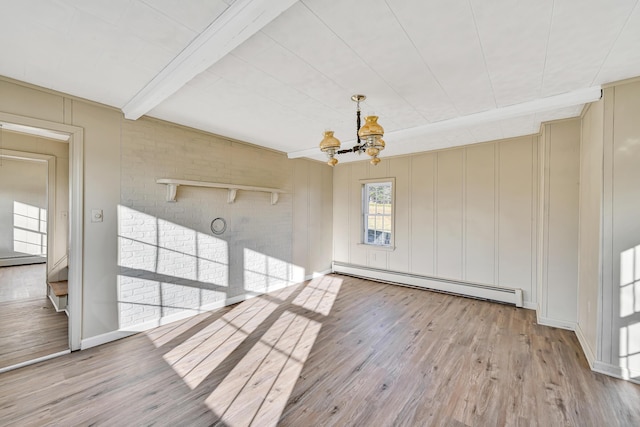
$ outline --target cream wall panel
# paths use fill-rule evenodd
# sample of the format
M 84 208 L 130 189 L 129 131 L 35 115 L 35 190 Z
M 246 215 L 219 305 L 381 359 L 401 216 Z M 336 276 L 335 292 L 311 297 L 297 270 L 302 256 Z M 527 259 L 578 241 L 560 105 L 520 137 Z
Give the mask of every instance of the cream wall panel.
M 322 169 L 329 167 L 327 164 L 306 160 L 309 176 L 309 180 L 306 188 L 309 195 L 309 204 L 307 210 L 309 219 L 307 245 L 309 256 L 308 260 L 300 266 L 309 268 L 310 270 L 306 271 L 306 275 L 312 274 L 315 267 L 324 264 L 323 270 L 329 268 L 329 264 L 318 262 L 321 260 L 324 249 L 322 241 L 323 230 L 330 229 L 330 222 L 326 221 L 322 211 L 323 201 L 323 180 Z
M 622 369 L 628 369 L 631 377 L 640 378 L 640 305 L 640 212 L 640 142 L 640 121 L 638 117 L 640 110 L 640 82 L 615 86 L 613 113 L 612 188 L 611 211 L 612 233 L 612 268 L 611 295 L 612 323 L 611 361 L 615 364 L 619 359 L 619 364 Z
M 430 276 L 435 275 L 435 266 L 434 262 L 436 249 L 435 228 L 435 162 L 437 154 L 430 153 L 411 156 L 411 166 L 410 207 L 411 211 L 410 216 L 411 257 L 410 262 L 411 267 L 410 272 Z
M 117 208 L 120 201 L 120 133 L 121 114 L 113 110 L 82 102 L 73 101 L 73 125 L 85 128 L 84 155 L 85 166 L 84 171 L 84 228 L 83 321 L 82 339 L 119 329 L 117 301 L 116 277 L 118 273 L 117 258 L 118 249 Z M 103 222 L 91 222 L 91 209 L 103 209 Z
M 330 238 L 326 230 L 332 228 L 332 212 L 331 208 L 332 192 L 332 175 L 327 173 L 328 165 L 321 163 L 303 159 L 292 160 L 294 189 L 293 194 L 293 249 L 292 256 L 294 265 L 305 270 L 305 275 L 309 276 L 316 272 L 327 271 L 330 267 L 329 257 L 331 252 Z
M 0 111 L 7 112 L 13 114 L 61 123 L 63 123 L 64 107 L 63 109 L 64 98 L 61 96 L 14 83 L 6 81 L 0 80 Z
M 351 168 L 352 162 L 347 164 L 340 164 L 333 168 L 333 260 L 341 262 L 350 263 L 349 253 L 350 249 L 350 233 L 352 221 L 355 221 L 351 208 L 350 200 L 351 174 Z
M 331 256 L 333 249 L 333 238 L 332 234 L 333 224 L 333 168 L 328 167 L 325 163 L 319 164 L 321 173 L 322 192 L 320 202 L 320 210 L 322 211 L 323 227 L 317 227 L 315 231 L 315 242 L 310 242 L 310 244 L 321 244 L 323 249 L 318 259 L 311 259 L 310 268 L 314 271 L 321 272 L 329 270 L 331 266 Z
M 367 246 L 362 244 L 363 238 L 362 213 L 362 184 L 359 180 L 368 178 L 368 168 L 369 164 L 365 162 L 350 163 L 351 173 L 351 180 L 348 184 L 350 193 L 349 205 L 350 209 L 349 221 L 350 263 L 361 265 L 369 265 L 369 258 Z M 371 261 L 377 265 L 377 259 Z
M 309 243 L 309 230 L 311 226 L 308 211 L 312 195 L 305 190 L 309 184 L 308 163 L 303 160 L 299 162 L 297 158 L 293 163 L 294 183 L 293 208 L 293 232 L 296 237 L 293 242 L 293 251 L 292 255 L 294 264 L 301 266 L 307 265 L 310 258 L 308 251 Z
M 436 208 L 437 222 L 437 265 L 436 272 L 439 277 L 455 279 L 462 279 L 463 221 L 463 149 L 440 151 L 437 156 L 437 173 L 436 192 L 437 204 Z
M 465 151 L 466 160 L 465 187 L 465 216 L 464 220 L 465 236 L 465 280 L 488 284 L 495 284 L 495 198 L 495 144 L 483 144 L 467 147 Z
M 499 154 L 499 176 L 498 195 L 499 199 L 498 226 L 498 267 L 497 284 L 501 286 L 521 288 L 525 302 L 535 301 L 534 285 L 532 280 L 534 257 L 532 250 L 532 229 L 533 225 L 532 220 L 534 199 L 537 195 L 533 192 L 534 160 L 535 137 L 525 137 L 512 140 L 503 141 L 498 144 Z
M 545 231 L 545 256 L 542 283 L 543 289 L 540 316 L 568 325 L 574 325 L 577 319 L 578 231 L 578 213 L 580 122 L 577 118 L 546 125 L 545 141 L 547 154 L 544 167 L 545 180 L 548 184 L 546 192 L 546 214 L 543 224 Z
M 410 206 L 412 198 L 410 196 L 411 184 L 410 179 L 411 158 L 406 156 L 389 159 L 389 172 L 388 176 L 395 177 L 395 215 L 394 222 L 395 244 L 395 250 L 387 253 L 390 270 L 405 272 L 409 270 L 411 241 L 412 241 L 410 230 Z
M 597 347 L 598 301 L 598 294 L 601 281 L 601 262 L 600 258 L 601 228 L 602 183 L 603 141 L 603 110 L 604 102 L 601 100 L 590 105 L 582 121 L 582 135 L 580 153 L 580 186 L 579 209 L 579 238 L 578 303 L 577 323 L 593 357 L 595 356 Z

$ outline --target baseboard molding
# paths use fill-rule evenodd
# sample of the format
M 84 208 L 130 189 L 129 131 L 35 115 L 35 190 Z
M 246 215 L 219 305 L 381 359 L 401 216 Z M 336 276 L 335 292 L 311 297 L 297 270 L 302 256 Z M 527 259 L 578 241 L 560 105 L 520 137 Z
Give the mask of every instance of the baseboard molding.
M 595 355 L 593 351 L 589 345 L 587 340 L 579 324 L 576 324 L 575 333 L 581 347 L 589 365 L 592 371 L 594 369 L 594 365 L 596 361 Z
M 54 358 L 64 355 L 69 354 L 71 350 L 64 350 L 59 352 L 44 356 L 34 359 L 16 364 L 6 367 L 0 369 L 0 374 L 9 371 L 31 365 Z
M 362 266 L 337 262 L 333 262 L 332 271 L 345 274 L 393 284 L 399 284 L 434 290 L 465 296 L 502 302 L 514 304 L 518 307 L 523 307 L 523 295 L 521 289 L 499 287 L 469 282 L 465 282 L 387 270 L 383 270 Z
M 530 302 L 528 301 L 524 301 L 523 306 L 523 308 L 537 311 L 538 309 L 537 303 Z
M 266 292 L 247 292 L 236 296 L 218 301 L 195 308 L 182 311 L 174 314 L 150 321 L 133 325 L 103 334 L 87 338 L 81 340 L 81 350 L 83 350 L 100 345 L 131 336 L 150 329 L 177 321 L 186 319 L 205 312 L 212 311 L 227 306 L 239 303 L 246 300 L 265 294 Z M 297 282 L 268 289 L 268 292 L 277 291 L 296 284 Z M 312 277 L 318 277 L 323 274 L 320 274 Z
M 0 259 L 0 267 L 6 267 L 23 265 L 40 264 L 46 263 L 46 258 L 38 256 L 24 256 L 26 257 L 21 257 Z
M 540 325 L 547 326 L 574 331 L 575 331 L 576 327 L 576 323 L 574 322 L 567 321 L 549 318 L 547 317 L 543 317 L 539 315 L 539 311 L 537 311 L 537 323 Z
M 614 377 L 632 382 L 640 385 L 640 372 L 638 371 L 631 370 L 599 361 L 595 361 L 592 370 L 599 373 Z

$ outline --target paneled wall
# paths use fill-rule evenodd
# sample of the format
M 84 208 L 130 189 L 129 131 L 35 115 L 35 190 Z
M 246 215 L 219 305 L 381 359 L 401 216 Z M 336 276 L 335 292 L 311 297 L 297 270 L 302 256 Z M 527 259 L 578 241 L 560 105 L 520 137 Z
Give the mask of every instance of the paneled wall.
M 572 119 L 544 124 L 540 140 L 540 192 L 541 208 L 539 218 L 539 271 L 538 284 L 539 301 L 537 314 L 539 323 L 575 329 L 577 318 L 579 203 L 580 119 Z
M 601 212 L 603 184 L 603 116 L 604 101 L 601 100 L 590 105 L 584 115 L 582 122 L 582 134 L 580 152 L 579 236 L 579 276 L 577 324 L 577 332 L 581 339 L 585 352 L 592 361 L 595 357 L 597 348 L 598 307 L 598 295 L 601 284 L 601 247 L 602 217 Z
M 640 159 L 640 121 L 637 116 L 640 111 L 640 81 L 636 81 L 605 89 L 604 122 L 604 180 L 603 221 L 603 249 L 602 322 L 603 336 L 601 352 L 602 361 L 619 367 L 622 377 L 629 377 L 640 383 Z M 611 330 L 610 337 L 606 335 Z
M 400 157 L 386 158 L 376 167 L 364 162 L 340 164 L 334 170 L 334 260 L 347 263 L 449 279 L 523 289 L 525 305 L 532 308 L 536 307 L 536 246 L 538 194 L 538 136 L 529 136 L 458 148 Z M 361 179 L 395 177 L 395 248 L 391 249 L 373 247 L 362 244 L 361 205 Z

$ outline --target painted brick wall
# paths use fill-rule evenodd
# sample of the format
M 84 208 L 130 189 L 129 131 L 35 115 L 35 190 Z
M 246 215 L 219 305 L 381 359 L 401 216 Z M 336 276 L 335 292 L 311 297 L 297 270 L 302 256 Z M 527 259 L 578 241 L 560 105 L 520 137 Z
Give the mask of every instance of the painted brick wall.
M 121 203 L 118 210 L 118 306 L 120 329 L 142 324 L 158 323 L 169 317 L 222 305 L 227 300 L 247 294 L 262 293 L 302 281 L 308 266 L 293 263 L 293 202 L 295 197 L 310 197 L 308 185 L 294 185 L 294 170 L 314 164 L 305 160 L 288 160 L 285 155 L 162 122 L 149 119 L 124 121 L 122 125 L 121 168 Z M 227 190 L 180 186 L 177 191 L 177 203 L 166 203 L 166 186 L 155 183 L 159 177 L 279 188 L 285 190 L 276 205 L 270 205 L 270 193 L 238 191 L 235 203 L 227 204 Z M 228 227 L 223 235 L 215 236 L 210 232 L 210 222 L 217 217 L 225 218 Z M 330 267 L 330 249 L 312 262 Z M 331 176 L 318 170 L 319 177 L 330 180 Z M 296 215 L 307 217 L 309 213 L 297 211 Z

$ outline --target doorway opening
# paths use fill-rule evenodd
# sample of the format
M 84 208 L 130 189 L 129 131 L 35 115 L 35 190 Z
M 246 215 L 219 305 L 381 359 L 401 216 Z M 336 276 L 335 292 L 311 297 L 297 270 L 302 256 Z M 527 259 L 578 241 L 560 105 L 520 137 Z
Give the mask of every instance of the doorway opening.
M 82 159 L 83 129 L 72 126 L 0 113 L 0 335 L 4 345 L 0 352 L 0 372 L 13 369 L 80 349 L 82 269 Z

